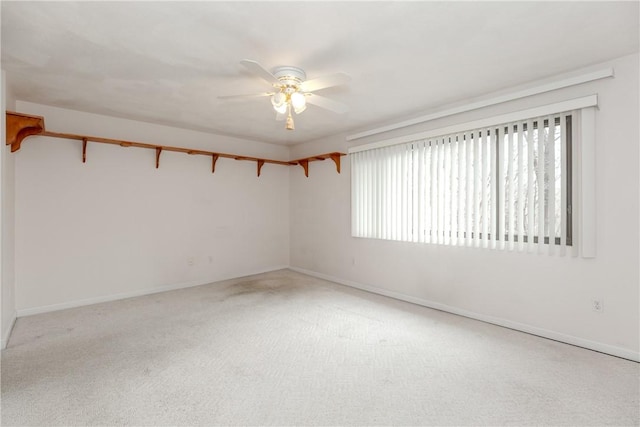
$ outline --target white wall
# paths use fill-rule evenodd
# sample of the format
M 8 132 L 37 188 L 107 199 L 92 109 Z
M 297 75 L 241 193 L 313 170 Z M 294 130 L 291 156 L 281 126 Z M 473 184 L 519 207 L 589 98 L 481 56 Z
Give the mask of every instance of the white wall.
M 179 286 L 205 283 L 288 266 L 289 255 L 289 171 L 287 166 L 265 164 L 258 179 L 255 162 L 219 159 L 212 175 L 210 157 L 162 152 L 159 169 L 155 169 L 155 151 L 93 143 L 88 143 L 86 164 L 81 161 L 81 142 L 37 136 L 26 139 L 15 156 L 16 305 L 21 315 Z M 284 160 L 288 159 L 289 148 L 68 110 L 17 101 L 17 111 L 45 116 L 46 130 L 115 138 L 166 145 L 175 145 Z M 187 265 L 189 258 L 194 258 L 194 266 Z
M 2 283 L 0 295 L 1 301 L 1 318 L 0 322 L 1 338 L 1 348 L 5 348 L 16 317 L 15 296 L 14 245 L 14 158 L 10 152 L 10 147 L 5 146 L 6 136 L 5 128 L 6 110 L 15 110 L 15 100 L 13 94 L 9 89 L 6 83 L 6 75 L 2 70 L 2 89 L 0 95 L 2 101 L 1 114 L 2 125 L 0 155 L 1 204 L 2 208 L 0 215 L 0 275 Z
M 348 158 L 344 158 L 343 172 L 338 176 L 330 164 L 313 164 L 308 180 L 291 179 L 291 266 L 348 284 L 368 288 L 383 293 L 637 360 L 639 347 L 639 283 L 638 260 L 639 175 L 638 170 L 639 113 L 638 54 L 593 67 L 611 66 L 615 67 L 615 77 L 478 110 L 355 141 L 353 146 L 468 121 L 596 93 L 599 97 L 599 109 L 596 114 L 597 258 L 591 259 L 553 256 L 354 238 L 350 237 L 350 174 Z M 335 150 L 346 151 L 350 146 L 343 135 L 294 147 L 293 158 Z M 591 300 L 596 298 L 604 300 L 604 310 L 601 314 L 591 310 Z

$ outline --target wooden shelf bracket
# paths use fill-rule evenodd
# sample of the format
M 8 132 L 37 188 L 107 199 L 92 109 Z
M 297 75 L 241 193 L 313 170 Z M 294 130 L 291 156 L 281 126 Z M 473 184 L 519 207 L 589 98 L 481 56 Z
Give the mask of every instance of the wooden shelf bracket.
M 261 170 L 263 165 L 264 165 L 265 161 L 261 159 L 258 159 L 257 162 L 257 176 L 260 177 Z
M 34 116 L 6 111 L 6 145 L 11 145 L 11 152 L 15 152 L 19 150 L 22 142 L 26 137 L 40 134 L 44 132 L 44 118 L 39 116 Z
M 341 171 L 340 160 L 341 155 L 343 155 L 342 153 L 338 153 L 334 152 L 335 153 L 330 153 L 330 157 L 334 162 L 336 166 L 337 173 L 340 173 Z
M 218 154 L 212 154 L 212 173 L 216 172 L 215 171 L 215 168 L 217 160 L 218 160 L 219 156 Z
M 156 169 L 160 168 L 159 167 L 159 164 L 160 156 L 162 152 L 162 147 L 156 147 Z
M 297 162 L 304 170 L 305 176 L 308 177 L 309 175 L 308 168 L 309 160 L 307 159 L 299 159 L 301 160 L 297 160 Z
M 87 142 L 87 138 L 83 138 L 82 141 L 82 162 L 85 163 L 86 163 L 86 156 Z

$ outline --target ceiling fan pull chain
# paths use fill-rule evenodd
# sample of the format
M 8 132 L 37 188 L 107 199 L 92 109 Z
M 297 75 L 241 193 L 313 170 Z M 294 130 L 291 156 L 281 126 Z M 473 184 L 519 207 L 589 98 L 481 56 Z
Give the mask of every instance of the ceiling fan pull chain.
M 294 130 L 294 122 L 291 113 L 291 105 L 289 102 L 288 107 L 288 115 L 286 121 L 286 129 L 289 130 Z

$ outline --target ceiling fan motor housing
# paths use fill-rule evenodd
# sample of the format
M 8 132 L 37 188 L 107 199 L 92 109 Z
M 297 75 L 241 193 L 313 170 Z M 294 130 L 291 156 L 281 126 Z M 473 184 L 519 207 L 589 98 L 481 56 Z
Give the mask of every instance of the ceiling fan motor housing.
M 284 85 L 289 86 L 298 86 L 306 80 L 306 73 L 300 68 L 292 66 L 279 66 L 274 69 L 272 74 Z

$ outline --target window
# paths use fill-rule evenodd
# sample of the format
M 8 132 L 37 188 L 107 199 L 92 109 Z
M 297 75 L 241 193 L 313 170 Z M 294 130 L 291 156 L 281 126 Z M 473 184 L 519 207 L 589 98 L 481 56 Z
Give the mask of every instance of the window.
M 546 245 L 552 253 L 558 246 L 561 252 L 573 244 L 572 185 L 572 139 L 575 113 L 565 112 L 515 121 L 399 143 L 369 148 L 351 150 L 352 196 L 352 235 L 358 237 L 517 250 L 540 250 Z

